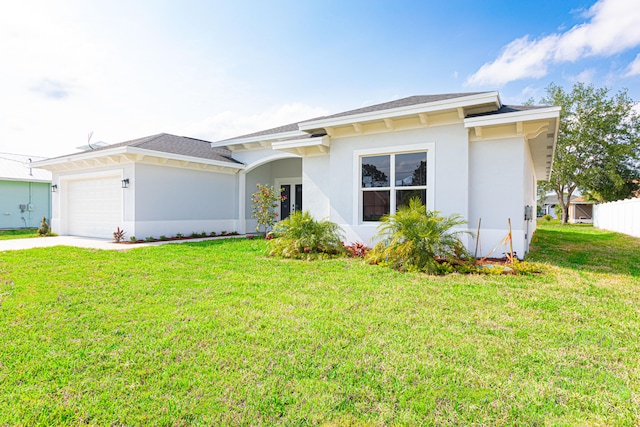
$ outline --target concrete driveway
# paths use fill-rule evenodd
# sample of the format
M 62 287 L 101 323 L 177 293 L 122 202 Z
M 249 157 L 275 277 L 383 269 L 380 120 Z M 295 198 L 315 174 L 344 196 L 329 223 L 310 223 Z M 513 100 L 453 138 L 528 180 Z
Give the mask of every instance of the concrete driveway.
M 109 239 L 105 239 L 71 236 L 57 236 L 53 237 L 31 238 L 18 239 L 0 240 L 0 252 L 12 250 L 20 250 L 44 247 L 61 246 L 68 246 L 97 249 L 110 250 L 128 250 L 142 247 L 155 246 L 166 244 L 175 244 L 189 242 L 195 242 L 216 239 L 216 237 L 208 238 L 191 239 L 175 241 L 148 242 L 135 244 L 118 244 Z

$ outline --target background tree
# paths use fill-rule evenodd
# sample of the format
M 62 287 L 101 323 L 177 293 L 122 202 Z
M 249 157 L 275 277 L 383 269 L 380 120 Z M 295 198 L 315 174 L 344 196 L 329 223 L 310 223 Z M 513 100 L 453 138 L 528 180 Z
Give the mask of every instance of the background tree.
M 608 88 L 597 88 L 577 82 L 569 93 L 561 87 L 553 84 L 547 87 L 547 95 L 541 100 L 542 104 L 561 106 L 559 132 L 550 184 L 557 196 L 562 210 L 562 222 L 567 223 L 569 202 L 573 193 L 578 189 L 590 198 L 600 201 L 610 201 L 632 197 L 640 187 L 640 120 L 634 108 L 635 104 L 629 97 L 625 89 L 610 98 Z
M 386 174 L 378 169 L 376 166 L 369 164 L 363 164 L 362 179 L 363 177 L 363 184 L 369 184 L 373 187 L 381 187 L 389 185 L 389 180 Z M 366 178 L 370 178 L 372 182 L 368 183 L 366 182 Z

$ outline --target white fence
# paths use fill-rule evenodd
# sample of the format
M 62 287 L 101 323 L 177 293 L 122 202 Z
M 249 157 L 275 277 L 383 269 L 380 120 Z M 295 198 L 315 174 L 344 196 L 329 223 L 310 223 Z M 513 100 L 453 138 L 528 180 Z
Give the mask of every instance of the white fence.
M 603 229 L 622 233 L 637 237 L 640 237 L 640 198 L 631 199 L 601 204 L 594 206 L 594 226 Z

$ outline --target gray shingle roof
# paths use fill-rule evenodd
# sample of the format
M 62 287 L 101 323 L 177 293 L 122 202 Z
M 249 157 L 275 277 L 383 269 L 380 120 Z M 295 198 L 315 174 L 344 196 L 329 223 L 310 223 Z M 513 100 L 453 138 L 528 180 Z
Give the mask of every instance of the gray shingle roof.
M 423 104 L 440 101 L 470 96 L 490 92 L 469 92 L 467 93 L 457 93 L 433 95 L 418 95 L 387 102 L 347 111 L 314 119 L 306 120 L 299 123 L 303 123 L 320 119 L 329 119 L 359 114 L 386 110 L 391 109 Z
M 456 93 L 433 95 L 421 95 L 413 96 L 360 108 L 330 115 L 318 117 L 282 126 L 247 134 L 227 139 L 217 142 L 222 142 L 261 136 L 273 135 L 286 132 L 290 132 L 299 130 L 299 124 L 320 120 L 329 119 L 371 112 L 380 111 L 408 106 L 428 103 L 458 98 L 492 92 L 468 92 L 466 93 Z
M 539 109 L 550 108 L 547 106 L 522 106 L 502 105 L 500 109 L 493 111 L 474 114 L 470 114 L 466 116 L 467 118 L 484 116 L 502 114 L 516 112 L 527 111 Z
M 216 148 L 211 147 L 211 142 L 193 138 L 173 135 L 164 133 L 145 137 L 97 148 L 91 151 L 96 153 L 115 148 L 129 146 L 154 151 L 181 155 L 212 160 L 237 164 L 242 164 L 231 157 L 232 153 L 228 149 L 216 147 Z
M 230 141 L 231 140 L 241 139 L 267 135 L 277 134 L 281 133 L 299 131 L 298 122 L 289 124 L 273 128 L 256 132 L 235 137 L 226 139 L 218 142 Z

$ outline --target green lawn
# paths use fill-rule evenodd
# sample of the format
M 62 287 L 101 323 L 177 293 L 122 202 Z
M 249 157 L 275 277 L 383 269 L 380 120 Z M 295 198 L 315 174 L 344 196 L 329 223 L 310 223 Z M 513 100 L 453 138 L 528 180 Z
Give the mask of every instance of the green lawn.
M 639 425 L 640 416 L 640 240 L 585 227 L 545 225 L 536 234 L 538 241 L 531 259 L 549 264 L 545 276 L 461 276 L 431 277 L 420 274 L 405 274 L 347 259 L 312 262 L 266 258 L 264 240 L 228 239 L 117 251 L 97 251 L 62 247 L 0 253 L 0 425 L 363 425 Z
M 24 229 L 0 230 L 0 240 L 16 239 L 27 238 L 38 237 L 36 228 L 27 228 Z

